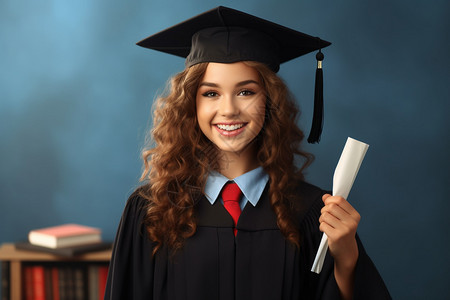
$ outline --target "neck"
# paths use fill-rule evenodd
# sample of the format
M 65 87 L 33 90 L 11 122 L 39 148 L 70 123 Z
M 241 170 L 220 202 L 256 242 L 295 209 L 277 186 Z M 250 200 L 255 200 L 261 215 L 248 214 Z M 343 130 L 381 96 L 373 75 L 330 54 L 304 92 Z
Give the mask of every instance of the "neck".
M 256 149 L 253 147 L 248 147 L 246 150 L 239 153 L 233 152 L 221 152 L 222 155 L 219 161 L 220 173 L 229 179 L 233 179 L 254 169 L 258 167 L 259 165 L 256 158 Z

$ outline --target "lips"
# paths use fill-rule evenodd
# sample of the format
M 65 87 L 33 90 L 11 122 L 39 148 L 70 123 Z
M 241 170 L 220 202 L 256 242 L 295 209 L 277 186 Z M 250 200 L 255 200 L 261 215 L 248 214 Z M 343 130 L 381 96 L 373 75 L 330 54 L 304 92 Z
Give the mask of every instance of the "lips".
M 240 123 L 242 124 L 231 124 L 233 125 L 218 124 L 216 125 L 219 129 L 223 130 L 230 131 L 236 130 L 243 127 L 246 124 L 244 124 Z
M 234 124 L 215 124 L 214 126 L 218 131 L 221 135 L 228 136 L 236 136 L 240 134 L 244 129 L 247 124 L 248 123 L 236 123 Z

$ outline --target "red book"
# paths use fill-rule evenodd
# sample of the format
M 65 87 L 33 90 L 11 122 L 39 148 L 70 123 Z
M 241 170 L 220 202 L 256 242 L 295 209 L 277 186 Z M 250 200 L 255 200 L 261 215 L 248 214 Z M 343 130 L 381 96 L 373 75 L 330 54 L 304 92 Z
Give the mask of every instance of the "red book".
M 101 230 L 96 228 L 75 224 L 66 224 L 63 225 L 39 229 L 30 231 L 28 237 L 31 244 L 55 249 L 57 248 L 74 246 L 100 242 L 101 240 Z
M 33 300 L 33 275 L 32 266 L 25 266 L 23 270 L 24 276 L 23 275 L 24 295 L 24 299 L 27 300 Z
M 59 274 L 58 267 L 53 267 L 51 268 L 52 286 L 53 300 L 58 300 L 60 299 L 59 290 Z
M 33 299 L 36 300 L 45 300 L 45 274 L 44 267 L 41 265 L 34 265 L 36 266 L 32 266 L 32 273 Z
M 103 300 L 106 287 L 107 278 L 108 274 L 108 266 L 99 266 L 98 272 L 99 276 L 99 282 L 98 280 L 99 286 L 99 300 Z

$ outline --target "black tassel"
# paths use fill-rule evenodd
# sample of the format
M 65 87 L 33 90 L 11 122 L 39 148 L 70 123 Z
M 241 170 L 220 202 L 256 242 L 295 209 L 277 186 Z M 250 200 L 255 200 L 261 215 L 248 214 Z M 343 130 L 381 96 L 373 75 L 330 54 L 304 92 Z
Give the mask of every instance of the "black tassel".
M 310 133 L 307 141 L 312 144 L 320 142 L 320 137 L 322 132 L 323 124 L 323 78 L 322 63 L 324 56 L 320 50 L 316 55 L 317 63 L 316 75 L 315 80 L 314 104 L 314 108 L 312 124 Z

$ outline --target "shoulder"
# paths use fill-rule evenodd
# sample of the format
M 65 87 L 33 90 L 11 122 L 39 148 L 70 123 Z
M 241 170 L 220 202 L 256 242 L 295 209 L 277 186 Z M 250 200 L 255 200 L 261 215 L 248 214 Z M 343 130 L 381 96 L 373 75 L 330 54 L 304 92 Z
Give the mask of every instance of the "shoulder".
M 148 185 L 143 185 L 138 187 L 129 195 L 126 206 L 133 206 L 140 207 L 148 205 L 149 201 L 146 199 L 145 195 L 147 194 L 148 190 Z
M 122 216 L 122 223 L 126 223 L 134 227 L 137 226 L 141 226 L 144 222 L 147 211 L 148 210 L 149 202 L 145 196 L 147 187 L 145 186 L 140 186 L 133 191 L 128 198 Z

